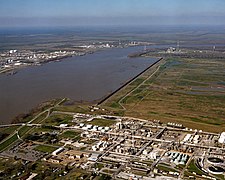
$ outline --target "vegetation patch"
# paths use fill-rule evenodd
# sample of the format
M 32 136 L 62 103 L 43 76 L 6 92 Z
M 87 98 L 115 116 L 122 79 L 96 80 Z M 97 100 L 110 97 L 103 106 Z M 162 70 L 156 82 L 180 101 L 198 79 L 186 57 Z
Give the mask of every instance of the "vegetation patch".
M 72 139 L 81 134 L 79 133 L 81 132 L 71 131 L 66 131 L 62 133 L 61 136 L 63 138 L 71 138 Z
M 78 105 L 72 103 L 72 104 L 65 105 L 64 103 L 64 105 L 60 105 L 60 106 L 54 108 L 53 110 L 55 111 L 59 111 L 72 112 L 82 113 L 86 113 L 90 112 L 89 108 L 87 108 L 89 107 L 83 104 L 82 107 Z
M 50 146 L 44 145 L 39 145 L 35 147 L 35 150 L 46 153 L 51 153 L 57 149 L 58 148 Z
M 116 108 L 120 109 L 122 107 L 116 102 L 114 102 L 110 104 L 111 109 L 112 108 Z
M 121 110 L 120 104 L 116 103 L 120 101 L 121 105 L 125 108 L 123 112 L 124 116 L 132 116 L 145 119 L 158 119 L 163 122 L 172 122 L 174 121 L 190 128 L 199 128 L 206 131 L 220 132 L 225 130 L 224 111 L 225 113 L 225 97 L 217 90 L 219 87 L 218 82 L 224 82 L 225 70 L 224 72 L 225 65 L 225 61 L 219 61 L 211 59 L 201 59 L 179 58 L 171 58 L 161 62 L 161 64 L 164 63 L 157 72 L 152 71 L 157 69 L 156 68 L 152 68 L 135 80 L 136 86 L 133 84 L 128 85 L 122 90 L 108 100 L 105 104 L 114 108 L 114 112 Z M 137 88 L 140 83 L 144 82 L 148 77 L 147 81 Z M 150 79 L 149 77 L 153 72 L 156 73 Z M 126 96 L 133 88 L 135 91 Z
M 163 165 L 159 164 L 157 167 L 158 169 L 166 172 L 171 172 L 169 171 L 174 172 L 178 172 L 178 171 L 170 167 Z
M 52 115 L 48 117 L 45 121 L 46 124 L 54 125 L 57 126 L 61 124 L 67 124 L 73 119 L 72 115 L 58 114 L 52 114 Z
M 32 127 L 24 126 L 18 131 L 19 136 L 21 137 L 27 133 Z
M 192 160 L 188 166 L 188 170 L 193 173 L 194 172 L 199 175 L 207 175 L 197 167 L 193 158 Z
M 46 112 L 42 114 L 38 117 L 32 122 L 32 123 L 36 124 L 34 123 L 39 123 L 43 120 L 45 120 L 43 119 L 47 116 L 48 112 Z
M 12 127 L 0 128 L 1 133 L 11 134 L 12 133 L 17 129 L 20 127 L 18 126 L 10 126 Z
M 10 145 L 17 140 L 18 140 L 18 138 L 16 134 L 14 135 L 5 141 L 0 144 L 0 151 L 4 150 L 6 148 Z
M 103 168 L 105 166 L 101 163 L 98 163 L 94 166 L 99 169 L 99 170 Z

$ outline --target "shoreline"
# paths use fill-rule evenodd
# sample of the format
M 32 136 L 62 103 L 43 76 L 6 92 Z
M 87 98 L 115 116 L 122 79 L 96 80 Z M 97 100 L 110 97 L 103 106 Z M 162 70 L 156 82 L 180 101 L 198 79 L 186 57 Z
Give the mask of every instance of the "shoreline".
M 85 53 L 84 55 L 71 55 L 60 57 L 55 58 L 46 60 L 41 62 L 38 62 L 38 64 L 31 63 L 29 64 L 24 64 L 20 66 L 16 67 L 15 66 L 7 68 L 0 70 L 0 74 L 6 74 L 11 72 L 12 71 L 16 71 L 16 72 L 20 69 L 29 67 L 34 66 L 39 66 L 52 62 L 58 62 L 67 58 L 77 56 L 83 56 L 89 53 Z
M 19 66 L 14 66 L 6 68 L 0 69 L 0 74 L 6 74 L 11 72 L 12 71 L 16 71 L 20 69 L 29 67 L 34 66 L 39 66 L 52 62 L 57 62 L 62 61 L 68 58 L 73 57 L 80 56 L 84 56 L 95 53 L 96 52 L 108 49 L 120 48 L 124 48 L 133 47 L 135 46 L 125 46 L 121 47 L 113 47 L 107 48 L 93 49 L 89 50 L 91 51 L 79 52 L 81 53 L 77 55 L 75 54 L 71 55 L 61 56 L 55 58 L 49 59 L 43 60 L 45 61 L 40 61 L 35 64 L 36 63 L 31 63 L 23 64 Z M 135 45 L 138 46 L 142 46 L 140 45 Z M 129 58 L 129 55 L 128 56 Z

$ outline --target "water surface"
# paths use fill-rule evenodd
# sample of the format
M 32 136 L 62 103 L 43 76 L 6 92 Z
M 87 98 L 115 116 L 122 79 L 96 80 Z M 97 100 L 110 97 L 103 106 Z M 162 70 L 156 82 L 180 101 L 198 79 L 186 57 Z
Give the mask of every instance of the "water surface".
M 0 74 L 0 123 L 10 123 L 13 118 L 18 114 L 27 112 L 39 104 L 50 99 L 67 97 L 76 101 L 90 101 L 99 100 L 111 92 L 118 88 L 127 81 L 156 61 L 156 59 L 146 58 L 127 58 L 128 54 L 141 50 L 144 47 L 132 47 L 128 48 L 121 48 L 110 49 L 83 56 L 77 56 L 65 59 L 60 62 L 53 62 L 39 66 L 29 67 L 19 70 L 17 74 L 8 76 L 5 74 Z

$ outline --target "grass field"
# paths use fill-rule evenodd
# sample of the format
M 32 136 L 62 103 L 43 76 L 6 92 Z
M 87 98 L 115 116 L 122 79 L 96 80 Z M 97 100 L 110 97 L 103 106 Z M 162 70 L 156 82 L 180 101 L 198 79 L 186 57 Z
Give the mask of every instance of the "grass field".
M 70 122 L 73 118 L 72 115 L 56 114 L 52 114 L 45 120 L 45 124 L 48 125 L 54 125 L 56 126 L 62 124 L 66 124 Z
M 48 112 L 46 112 L 44 113 L 37 118 L 31 123 L 35 123 L 33 124 L 38 123 L 39 123 L 47 116 Z
M 159 70 L 149 79 L 143 83 L 149 76 L 150 74 L 154 72 L 154 67 L 125 88 L 109 99 L 102 105 L 110 108 L 114 111 L 122 111 L 124 115 L 129 116 L 146 119 L 157 119 L 163 122 L 176 122 L 181 123 L 188 127 L 201 129 L 208 131 L 220 132 L 225 130 L 225 122 L 224 118 L 225 112 L 225 64 L 225 60 L 189 59 L 170 58 L 162 61 Z M 140 84 L 139 88 L 135 88 Z M 132 89 L 132 93 L 128 94 Z
M 46 153 L 51 153 L 57 149 L 58 148 L 50 146 L 44 145 L 37 145 L 39 146 L 35 147 L 35 150 L 40 151 L 45 153 L 48 152 Z
M 76 104 L 64 105 L 63 104 L 59 106 L 54 108 L 53 110 L 56 111 L 60 111 L 73 112 L 86 113 L 90 111 L 87 104 L 86 106 L 84 105 L 80 106 Z
M 172 168 L 165 165 L 159 164 L 157 166 L 158 169 L 163 171 L 170 172 L 168 171 L 174 172 L 178 172 L 178 171 Z
M 78 132 L 69 130 L 64 132 L 63 132 L 61 136 L 61 138 L 68 138 L 72 139 L 81 134 L 79 133 L 81 132 Z
M 188 168 L 188 169 L 190 172 L 194 172 L 199 175 L 206 174 L 200 170 L 195 164 L 194 160 L 192 160 L 189 165 Z
M 0 128 L 1 133 L 11 134 L 12 133 L 17 129 L 20 127 L 18 126 L 14 126 L 10 127 Z
M 19 136 L 21 137 L 25 135 L 31 128 L 32 130 L 32 127 L 24 126 L 18 131 Z
M 4 150 L 4 149 L 14 142 L 18 139 L 18 138 L 16 134 L 14 135 L 2 143 L 0 145 L 0 151 Z
M 90 124 L 98 126 L 110 126 L 114 124 L 115 123 L 117 122 L 113 120 L 104 119 L 100 119 L 96 118 L 91 121 L 87 123 Z

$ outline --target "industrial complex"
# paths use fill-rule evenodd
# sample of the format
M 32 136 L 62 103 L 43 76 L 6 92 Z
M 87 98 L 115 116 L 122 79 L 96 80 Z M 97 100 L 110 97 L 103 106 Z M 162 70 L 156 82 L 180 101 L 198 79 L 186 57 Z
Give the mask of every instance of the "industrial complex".
M 104 174 L 117 179 L 153 179 L 151 178 L 186 179 L 198 178 L 207 179 L 219 179 L 224 177 L 225 171 L 225 147 L 224 149 L 225 139 L 224 132 L 220 134 L 205 132 L 201 130 L 185 128 L 182 124 L 170 123 L 164 124 L 157 120 L 146 120 L 129 117 L 125 117 L 104 115 L 95 115 L 75 113 L 59 112 L 53 112 L 53 114 L 69 114 L 74 118 L 67 124 L 63 124 L 51 127 L 60 131 L 49 132 L 56 134 L 56 137 L 66 132 L 76 132 L 77 138 L 72 136 L 60 139 L 54 151 L 50 153 L 42 153 L 35 150 L 38 140 L 31 142 L 21 140 L 18 144 L 1 153 L 1 156 L 8 157 L 14 157 L 16 153 L 17 157 L 30 161 L 36 161 L 39 159 L 44 162 L 83 169 L 88 172 L 94 172 L 97 174 Z M 37 128 L 39 124 L 28 124 Z M 29 153 L 25 151 L 29 148 Z

